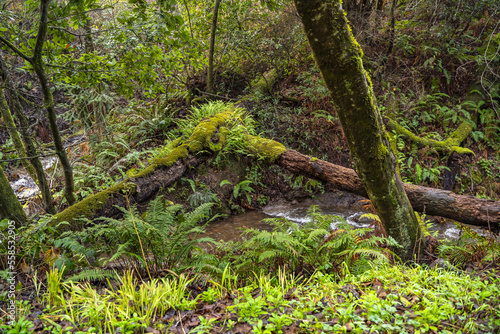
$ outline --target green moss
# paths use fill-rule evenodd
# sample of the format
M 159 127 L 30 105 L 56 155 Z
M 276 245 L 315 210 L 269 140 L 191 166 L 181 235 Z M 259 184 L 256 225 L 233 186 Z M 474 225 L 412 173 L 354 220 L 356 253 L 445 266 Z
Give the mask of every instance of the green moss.
M 208 141 L 208 145 L 210 150 L 214 152 L 217 152 L 221 150 L 225 146 L 227 133 L 228 133 L 228 128 L 223 126 L 219 128 L 219 132 L 220 130 L 218 141 L 215 143 L 213 143 L 211 139 L 209 140 Z
M 406 139 L 414 142 L 421 146 L 430 146 L 438 151 L 453 152 L 457 152 L 458 154 L 462 154 L 475 155 L 470 149 L 464 148 L 459 146 L 461 142 L 465 140 L 472 130 L 472 126 L 468 121 L 464 122 L 444 141 L 439 141 L 426 138 L 422 138 L 417 136 L 394 121 L 389 118 L 388 128 L 395 131 L 396 133 L 402 135 Z
M 452 146 L 459 146 L 461 142 L 465 140 L 469 135 L 472 131 L 473 127 L 472 124 L 467 121 L 465 121 L 443 142 L 447 145 Z
M 225 112 L 216 115 L 208 119 L 201 121 L 195 129 L 190 137 L 186 142 L 188 144 L 190 152 L 198 152 L 206 148 L 210 148 L 211 140 L 214 134 L 215 135 L 218 128 L 226 123 L 233 115 L 233 111 L 232 109 Z
M 273 140 L 263 138 L 257 136 L 247 135 L 246 138 L 247 143 L 247 147 L 251 153 L 256 154 L 256 155 L 265 159 L 270 162 L 274 162 L 277 158 L 287 150 L 285 146 L 282 144 Z
M 129 178 L 107 189 L 85 199 L 71 206 L 65 210 L 53 216 L 52 224 L 56 224 L 65 221 L 70 223 L 70 229 L 74 229 L 76 223 L 76 219 L 82 217 L 89 218 L 89 219 L 93 218 L 98 210 L 102 209 L 113 195 L 120 192 L 124 192 L 130 194 L 135 192 L 135 184 L 128 182 Z
M 154 160 L 151 166 L 150 166 L 138 173 L 132 176 L 135 179 L 145 177 L 153 172 L 159 167 L 169 167 L 182 158 L 188 158 L 189 155 L 188 146 L 187 144 L 182 144 L 171 151 L 166 157 L 160 158 Z
M 278 77 L 278 73 L 277 72 L 274 68 L 264 74 L 261 78 L 256 81 L 255 80 L 252 84 L 254 93 L 267 94 L 272 90 L 272 88 Z
M 310 162 L 314 162 L 318 160 L 319 159 L 315 157 L 311 157 Z
M 378 147 L 378 153 L 381 158 L 382 158 L 389 155 L 390 154 L 388 149 L 385 145 L 381 144 Z

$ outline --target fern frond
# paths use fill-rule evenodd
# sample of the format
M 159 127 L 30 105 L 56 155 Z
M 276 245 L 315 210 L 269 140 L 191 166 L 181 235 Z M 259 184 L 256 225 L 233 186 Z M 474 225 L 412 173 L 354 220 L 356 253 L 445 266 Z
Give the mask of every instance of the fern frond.
M 115 270 L 95 269 L 87 269 L 66 279 L 65 282 L 77 282 L 86 280 L 91 281 L 101 280 L 105 278 L 114 278 L 118 277 L 118 275 Z

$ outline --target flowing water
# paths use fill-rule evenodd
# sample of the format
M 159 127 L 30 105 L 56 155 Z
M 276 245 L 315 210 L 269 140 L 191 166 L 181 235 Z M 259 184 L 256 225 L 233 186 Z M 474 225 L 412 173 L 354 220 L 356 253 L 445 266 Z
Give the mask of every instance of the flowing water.
M 241 233 L 248 228 L 267 230 L 271 230 L 271 226 L 262 220 L 268 218 L 282 217 L 295 222 L 300 225 L 310 220 L 307 214 L 307 212 L 311 205 L 317 205 L 320 211 L 324 214 L 332 215 L 341 217 L 342 218 L 332 220 L 332 227 L 342 219 L 346 220 L 349 224 L 356 228 L 367 228 L 373 220 L 365 218 L 359 218 L 368 211 L 362 209 L 366 202 L 360 202 L 364 198 L 349 194 L 343 194 L 339 192 L 327 193 L 315 199 L 309 199 L 300 202 L 296 201 L 267 206 L 261 211 L 250 211 L 229 217 L 220 221 L 212 223 L 207 226 L 205 236 L 210 236 L 216 240 L 231 241 L 242 240 Z M 431 233 L 437 232 L 437 239 L 458 239 L 461 234 L 461 229 L 451 222 L 448 222 L 440 224 L 436 223 L 429 229 Z M 468 226 L 482 235 L 486 235 L 487 232 L 478 228 L 473 226 Z

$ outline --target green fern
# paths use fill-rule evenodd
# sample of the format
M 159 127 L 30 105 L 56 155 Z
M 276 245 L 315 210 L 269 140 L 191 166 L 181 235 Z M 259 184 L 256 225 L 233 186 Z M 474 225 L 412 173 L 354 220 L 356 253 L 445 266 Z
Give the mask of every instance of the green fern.
M 113 278 L 113 279 L 118 277 L 118 275 L 115 270 L 95 269 L 87 269 L 82 271 L 77 274 L 71 276 L 65 280 L 65 282 L 69 282 L 90 281 L 95 281 L 102 280 L 106 278 Z
M 283 218 L 276 218 L 264 220 L 275 228 L 271 231 L 262 231 L 248 228 L 243 234 L 249 239 L 242 245 L 242 255 L 234 258 L 235 268 L 242 274 L 260 270 L 273 271 L 287 265 L 291 270 L 310 273 L 319 268 L 336 271 L 340 270 L 341 264 L 346 263 L 352 271 L 359 272 L 369 269 L 371 264 L 380 264 L 392 261 L 394 254 L 388 247 L 400 247 L 393 238 L 387 237 L 375 236 L 372 229 L 354 229 L 341 218 L 321 214 L 314 205 L 307 213 L 312 219 L 302 226 Z M 331 227 L 334 219 L 339 222 L 333 232 Z
M 452 265 L 463 268 L 470 263 L 476 262 L 497 261 L 500 256 L 500 244 L 492 237 L 482 236 L 470 228 L 456 223 L 456 226 L 462 230 L 462 236 L 457 240 L 449 240 L 438 246 L 437 251 L 440 257 L 447 259 Z
M 75 257 L 82 259 L 88 256 L 89 252 L 108 255 L 104 262 L 117 262 L 127 266 L 134 263 L 136 267 L 147 266 L 153 273 L 163 269 L 174 271 L 179 271 L 190 265 L 192 261 L 191 256 L 196 249 L 196 244 L 213 242 L 211 238 L 197 238 L 205 229 L 198 224 L 207 221 L 212 203 L 204 203 L 188 214 L 182 211 L 182 205 L 171 205 L 160 196 L 151 202 L 145 213 L 141 215 L 133 205 L 130 209 L 119 208 L 123 213 L 123 219 L 119 220 L 107 217 L 100 218 L 101 222 L 95 224 L 88 221 L 88 227 L 79 232 L 67 232 L 56 242 L 56 246 L 64 249 Z

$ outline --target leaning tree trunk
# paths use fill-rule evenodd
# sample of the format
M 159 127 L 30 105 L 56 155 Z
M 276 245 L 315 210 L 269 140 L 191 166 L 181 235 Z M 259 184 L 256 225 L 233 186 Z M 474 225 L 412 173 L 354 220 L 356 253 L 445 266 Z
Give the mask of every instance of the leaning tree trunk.
M 210 93 L 214 93 L 213 63 L 215 48 L 215 44 L 217 25 L 217 21 L 219 9 L 219 6 L 222 0 L 215 0 L 215 4 L 213 14 L 210 42 L 209 52 L 209 56 L 207 74 L 207 91 Z
M 53 199 L 45 174 L 42 163 L 38 157 L 35 146 L 29 132 L 29 123 L 22 111 L 22 107 L 15 89 L 11 81 L 0 49 L 0 77 L 8 89 L 12 104 L 12 110 L 20 125 L 19 129 L 22 137 L 23 142 L 27 152 L 28 158 L 35 171 L 37 183 L 40 189 L 45 205 L 46 213 L 55 214 L 56 212 Z
M 13 220 L 15 222 L 15 226 L 19 227 L 27 224 L 28 220 L 24 211 L 16 196 L 9 183 L 2 168 L 0 164 L 0 220 L 7 219 Z
M 47 23 L 48 7 L 51 1 L 52 0 L 41 0 L 41 7 L 40 22 L 37 39 L 34 52 L 31 63 L 36 73 L 41 85 L 49 126 L 53 139 L 57 155 L 62 165 L 65 181 L 65 189 L 64 191 L 65 197 L 70 205 L 74 204 L 76 201 L 74 194 L 74 184 L 72 168 L 64 147 L 58 127 L 54 101 L 52 93 L 50 89 L 42 58 L 43 44 L 44 44 L 47 32 Z
M 2 117 L 10 137 L 11 137 L 14 147 L 19 157 L 23 166 L 31 177 L 36 181 L 36 175 L 34 170 L 27 159 L 25 159 L 27 155 L 26 150 L 24 146 L 16 126 L 9 107 L 0 80 L 0 114 Z
M 395 252 L 405 261 L 410 260 L 423 249 L 423 239 L 419 224 L 396 171 L 396 163 L 386 136 L 382 119 L 375 105 L 371 82 L 362 65 L 362 50 L 352 34 L 340 1 L 304 0 L 295 0 L 296 7 L 304 25 L 306 34 L 323 77 L 337 107 L 338 114 L 353 158 L 359 175 L 388 235 L 392 236 L 403 247 Z

